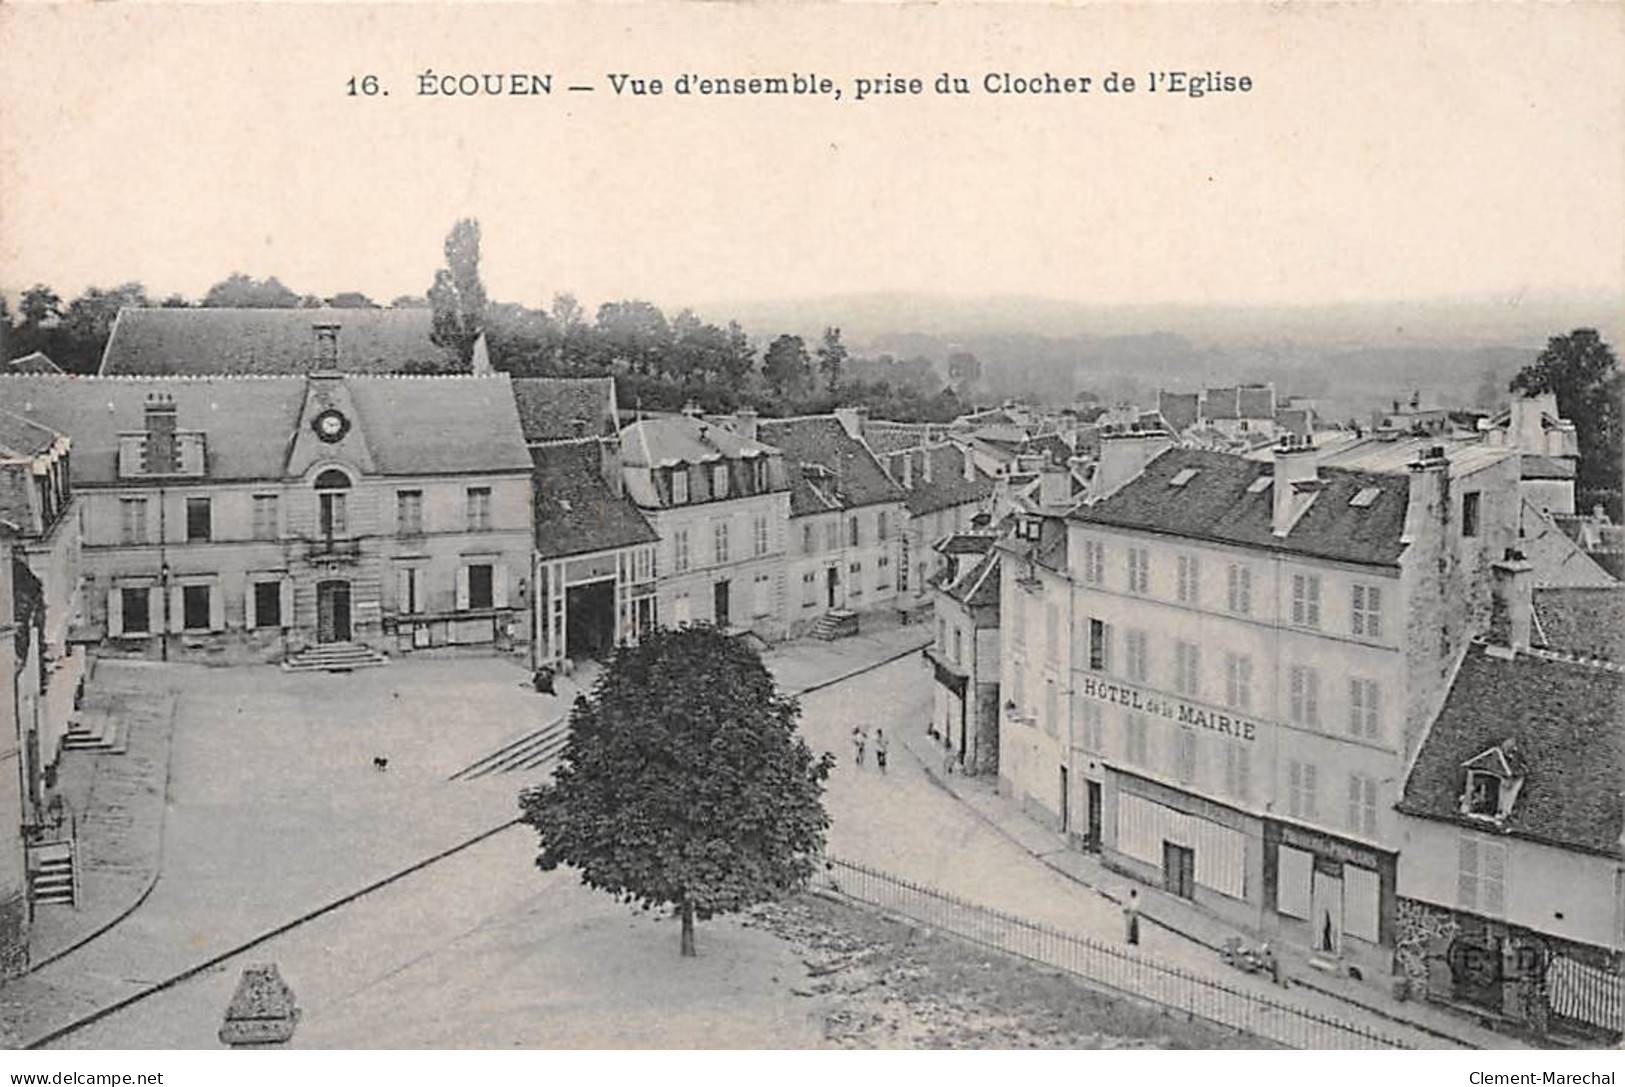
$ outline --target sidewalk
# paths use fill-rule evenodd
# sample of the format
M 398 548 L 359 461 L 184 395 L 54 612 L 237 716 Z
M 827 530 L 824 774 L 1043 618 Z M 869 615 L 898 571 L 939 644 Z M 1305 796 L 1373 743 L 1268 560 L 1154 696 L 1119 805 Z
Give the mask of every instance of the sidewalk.
M 1143 920 L 1218 951 L 1226 939 L 1237 936 L 1250 940 L 1256 937 L 1221 922 L 1188 902 L 1106 868 L 1096 856 L 1074 848 L 1058 833 L 1043 826 L 1024 813 L 1012 799 L 1000 795 L 992 779 L 943 773 L 943 751 L 919 726 L 900 728 L 901 739 L 933 782 L 970 808 L 979 818 L 1055 872 L 1119 905 L 1131 887 L 1138 891 Z M 1529 1049 L 1520 1039 L 1495 1032 L 1419 1000 L 1400 1002 L 1376 986 L 1322 973 L 1309 965 L 1307 953 L 1285 946 L 1276 949 L 1290 986 L 1300 986 L 1353 1005 L 1364 1012 L 1420 1031 L 1442 1044 L 1487 1049 Z
M 786 694 L 802 695 L 848 678 L 920 649 L 932 640 L 931 628 L 925 623 L 903 624 L 895 612 L 861 613 L 859 634 L 830 641 L 802 638 L 773 645 L 761 654 L 764 662 Z
M 79 906 L 45 905 L 37 907 L 30 934 L 30 972 L 43 968 L 113 926 L 143 901 L 156 880 L 161 865 L 164 816 L 176 698 L 162 670 L 117 661 L 99 661 L 80 716 L 95 731 L 98 719 L 117 721 L 122 732 L 123 752 L 65 751 L 60 758 L 58 790 L 69 812 L 78 818 Z

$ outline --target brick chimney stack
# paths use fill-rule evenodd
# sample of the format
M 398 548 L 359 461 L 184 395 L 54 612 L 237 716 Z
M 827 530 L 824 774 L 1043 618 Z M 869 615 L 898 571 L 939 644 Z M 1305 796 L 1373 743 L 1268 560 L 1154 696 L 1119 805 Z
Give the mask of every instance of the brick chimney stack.
M 1512 653 L 1530 648 L 1533 623 L 1533 566 L 1518 549 L 1508 548 L 1502 560 L 1493 564 L 1494 583 L 1489 637 L 1494 645 Z
M 316 349 L 313 369 L 320 371 L 336 371 L 339 365 L 338 348 L 338 337 L 340 325 L 333 323 L 321 323 L 312 325 L 316 341 Z
M 148 394 L 145 404 L 145 420 L 146 438 L 144 472 L 151 474 L 173 474 L 180 470 L 179 451 L 177 439 L 177 408 L 171 395 L 162 393 Z

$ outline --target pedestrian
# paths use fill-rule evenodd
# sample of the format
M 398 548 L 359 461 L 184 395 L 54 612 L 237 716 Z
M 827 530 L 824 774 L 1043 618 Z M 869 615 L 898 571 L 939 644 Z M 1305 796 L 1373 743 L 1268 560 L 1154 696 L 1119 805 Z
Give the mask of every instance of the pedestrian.
M 1127 943 L 1132 946 L 1139 946 L 1139 904 L 1136 889 L 1130 889 L 1128 898 L 1123 908 L 1123 914 L 1125 922 Z
M 855 763 L 860 769 L 864 764 L 864 760 L 867 735 L 864 729 L 860 726 L 854 726 L 852 733 L 852 738 L 855 754 Z
M 1270 977 L 1273 983 L 1277 985 L 1283 985 L 1280 963 L 1269 942 L 1265 940 L 1260 947 L 1260 956 L 1265 971 Z
M 877 727 L 875 734 L 875 756 L 878 769 L 883 775 L 886 771 L 887 763 L 888 742 L 882 729 Z

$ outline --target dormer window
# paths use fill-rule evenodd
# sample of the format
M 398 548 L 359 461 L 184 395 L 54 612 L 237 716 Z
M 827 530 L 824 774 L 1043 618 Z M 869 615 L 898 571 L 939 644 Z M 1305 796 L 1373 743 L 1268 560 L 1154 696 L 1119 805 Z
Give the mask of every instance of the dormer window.
M 689 481 L 687 469 L 681 465 L 670 470 L 670 474 L 672 501 L 673 505 L 683 505 L 689 503 Z
M 1464 776 L 1463 791 L 1459 799 L 1459 811 L 1463 816 L 1499 823 L 1505 820 L 1512 809 L 1524 782 L 1525 765 L 1515 742 L 1510 739 L 1481 753 L 1463 764 Z
M 1501 778 L 1492 773 L 1484 771 L 1470 771 L 1467 776 L 1467 789 L 1465 799 L 1465 814 L 1493 818 L 1498 818 L 1501 814 Z

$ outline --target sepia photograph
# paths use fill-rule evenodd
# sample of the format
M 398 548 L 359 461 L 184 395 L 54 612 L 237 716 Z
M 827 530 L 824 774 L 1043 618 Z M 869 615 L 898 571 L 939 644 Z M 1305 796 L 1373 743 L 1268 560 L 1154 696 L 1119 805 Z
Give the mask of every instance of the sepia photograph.
M 0 909 L 0 1063 L 14 1083 L 162 1085 L 293 1073 L 281 1050 L 323 1051 L 299 1078 L 440 1080 L 483 1065 L 337 1051 L 507 1053 L 506 1075 L 597 1075 L 535 1051 L 865 1051 L 865 1064 L 808 1065 L 821 1078 L 922 1072 L 928 1051 L 1056 1050 L 1041 1067 L 1114 1076 L 1370 1079 L 1377 1065 L 1292 1065 L 1292 1051 L 1438 1051 L 1445 1082 L 1614 1084 L 1625 1031 L 1625 376 L 1625 8 L 1618 4 L 0 3 Z M 722 1066 L 741 1081 L 808 1074 L 768 1059 Z

